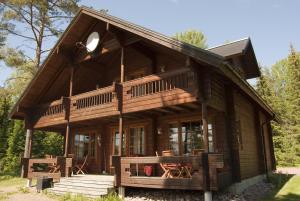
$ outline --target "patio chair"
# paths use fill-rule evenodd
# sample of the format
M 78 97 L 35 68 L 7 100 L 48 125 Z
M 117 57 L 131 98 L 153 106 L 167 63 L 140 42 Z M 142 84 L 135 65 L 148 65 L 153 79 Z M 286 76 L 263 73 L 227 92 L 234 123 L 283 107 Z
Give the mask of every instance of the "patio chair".
M 160 163 L 161 168 L 163 169 L 164 173 L 162 176 L 164 178 L 173 178 L 180 177 L 181 175 L 181 168 L 179 163 Z M 172 156 L 174 155 L 173 152 L 168 150 L 169 151 L 163 151 L 163 156 Z M 156 150 L 156 153 L 157 157 L 159 156 Z
M 76 170 L 77 168 L 76 174 L 83 174 L 88 173 L 86 168 L 88 164 L 88 155 L 86 155 L 84 159 L 83 163 L 79 163 L 75 165 Z

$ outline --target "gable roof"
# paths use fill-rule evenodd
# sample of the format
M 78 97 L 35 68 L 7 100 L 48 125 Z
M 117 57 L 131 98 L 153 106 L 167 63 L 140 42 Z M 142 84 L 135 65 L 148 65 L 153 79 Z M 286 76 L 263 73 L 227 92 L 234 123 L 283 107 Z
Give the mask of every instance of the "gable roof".
M 259 68 L 254 51 L 251 41 L 252 40 L 248 37 L 246 38 L 234 41 L 217 46 L 210 48 L 206 49 L 214 53 L 222 56 L 226 59 L 237 57 L 241 58 L 241 59 L 243 63 L 243 69 L 246 75 L 247 80 L 248 79 L 258 77 L 260 76 L 260 72 Z
M 92 19 L 101 20 L 119 28 L 137 35 L 143 38 L 159 44 L 163 46 L 174 50 L 191 57 L 196 61 L 216 67 L 228 77 L 244 91 L 249 95 L 263 108 L 271 115 L 274 114 L 269 106 L 265 104 L 252 87 L 238 75 L 235 71 L 231 69 L 225 61 L 223 56 L 217 54 L 212 51 L 205 50 L 171 38 L 146 28 L 134 24 L 102 12 L 99 12 L 86 7 L 81 7 L 80 9 L 66 30 L 53 48 L 33 79 L 29 84 L 13 108 L 11 114 L 11 118 L 16 118 L 23 119 L 25 115 L 23 108 L 32 107 L 37 101 L 40 95 L 43 91 L 47 90 L 47 86 L 51 85 L 51 82 L 56 75 L 64 70 L 60 67 L 66 63 L 65 56 L 60 53 L 60 48 L 67 44 L 75 44 L 80 36 L 81 30 L 90 26 L 90 22 Z

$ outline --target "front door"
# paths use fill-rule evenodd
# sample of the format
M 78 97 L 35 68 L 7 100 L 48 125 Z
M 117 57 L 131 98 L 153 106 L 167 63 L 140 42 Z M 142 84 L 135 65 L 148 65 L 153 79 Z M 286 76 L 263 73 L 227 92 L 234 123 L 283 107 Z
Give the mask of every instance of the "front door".
M 88 159 L 87 157 L 87 163 L 86 168 L 89 174 L 90 173 L 96 173 L 100 172 L 100 168 L 99 166 L 100 162 L 100 158 L 96 156 L 98 155 L 97 151 L 100 147 L 101 145 L 102 144 L 98 143 L 99 135 L 95 132 L 75 132 L 73 136 L 73 151 L 76 163 L 82 163 L 87 155 Z

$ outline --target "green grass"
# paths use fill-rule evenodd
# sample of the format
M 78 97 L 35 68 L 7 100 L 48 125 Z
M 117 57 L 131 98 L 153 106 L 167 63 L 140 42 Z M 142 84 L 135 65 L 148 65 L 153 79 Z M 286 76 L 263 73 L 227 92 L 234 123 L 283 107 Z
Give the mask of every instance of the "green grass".
M 19 186 L 24 185 L 26 184 L 26 180 L 22 178 L 9 175 L 0 175 L 0 189 L 1 187 L 14 186 Z
M 62 196 L 57 195 L 50 193 L 49 194 L 46 190 L 42 192 L 47 195 L 50 198 L 60 201 L 121 201 L 117 194 L 113 193 L 109 194 L 106 196 L 105 196 L 95 199 L 88 198 L 80 194 L 75 195 L 67 194 L 66 194 Z
M 264 199 L 264 201 L 300 201 L 300 175 L 290 176 L 278 174 L 275 174 L 270 177 L 270 181 L 274 184 L 274 188 L 273 192 Z

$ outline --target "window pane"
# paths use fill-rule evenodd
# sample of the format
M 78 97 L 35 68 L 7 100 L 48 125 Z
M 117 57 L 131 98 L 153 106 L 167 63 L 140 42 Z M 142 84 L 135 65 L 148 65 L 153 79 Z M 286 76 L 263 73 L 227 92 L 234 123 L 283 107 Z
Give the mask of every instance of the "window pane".
M 169 127 L 169 149 L 172 150 L 173 150 L 174 154 L 177 155 L 179 154 L 178 136 L 178 126 L 174 124 L 170 124 Z
M 130 128 L 130 144 L 129 146 L 130 150 L 130 155 L 144 155 L 145 150 L 144 145 L 144 128 L 142 127 L 138 128 Z
M 115 130 L 114 137 L 114 155 L 119 155 L 120 138 L 119 132 L 118 130 Z M 122 147 L 122 154 L 125 155 L 125 153 L 126 141 L 124 132 L 123 131 L 122 138 L 122 142 L 123 140 Z
M 83 159 L 86 155 L 91 154 L 93 154 L 90 156 L 94 156 L 94 150 L 91 152 L 91 149 L 90 151 L 91 153 L 89 153 L 89 147 L 90 139 L 89 134 L 75 134 L 75 143 L 74 141 L 75 151 L 76 157 L 79 159 Z
M 201 127 L 200 122 L 184 122 L 181 124 L 182 128 L 182 138 L 183 154 L 188 154 L 192 153 L 193 150 L 198 149 L 203 149 L 203 136 L 200 127 Z

